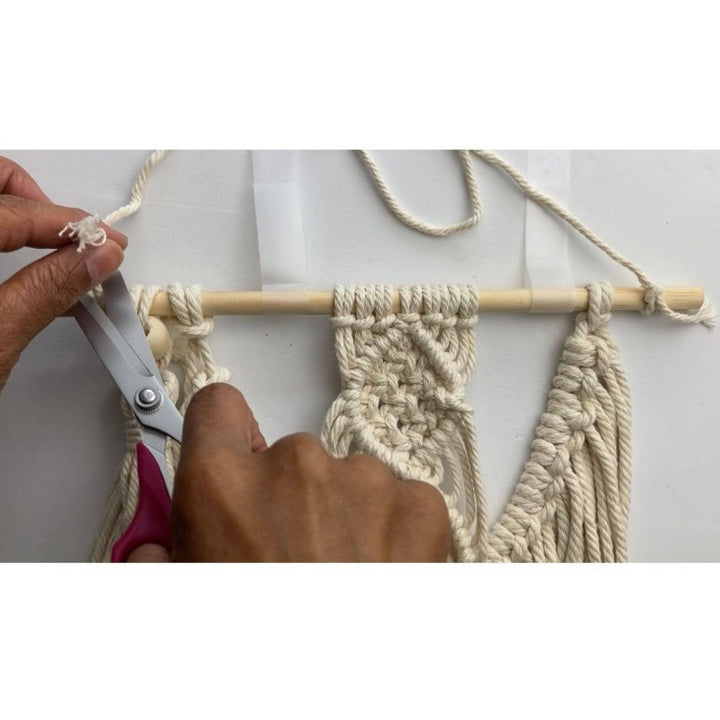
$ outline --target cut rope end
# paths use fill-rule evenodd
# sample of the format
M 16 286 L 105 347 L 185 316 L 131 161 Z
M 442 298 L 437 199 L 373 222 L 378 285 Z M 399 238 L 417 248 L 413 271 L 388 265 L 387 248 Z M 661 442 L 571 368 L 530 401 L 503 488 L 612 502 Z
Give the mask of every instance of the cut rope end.
M 61 238 L 68 231 L 67 237 L 78 243 L 77 252 L 81 252 L 85 250 L 87 246 L 91 246 L 95 247 L 103 245 L 107 239 L 107 234 L 105 230 L 99 227 L 100 219 L 98 215 L 89 215 L 76 222 L 69 222 L 58 234 Z
M 663 314 L 675 320 L 689 324 L 702 324 L 709 328 L 715 328 L 717 319 L 716 312 L 714 307 L 707 297 L 704 298 L 702 304 L 697 310 L 689 312 L 678 312 L 671 309 L 663 297 L 663 288 L 656 285 L 651 285 L 646 287 L 645 298 L 645 307 L 642 312 L 648 316 L 657 310 Z

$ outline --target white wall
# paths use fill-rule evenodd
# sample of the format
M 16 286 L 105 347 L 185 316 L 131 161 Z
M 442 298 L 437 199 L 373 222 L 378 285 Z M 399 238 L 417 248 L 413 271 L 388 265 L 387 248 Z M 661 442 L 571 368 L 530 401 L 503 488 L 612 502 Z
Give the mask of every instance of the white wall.
M 23 356 L 0 399 L 0 560 L 82 560 L 87 556 L 124 443 L 115 388 L 73 320 L 61 319 L 37 338 Z M 634 469 L 629 558 L 638 561 L 703 561 L 720 560 L 720 378 L 720 332 L 637 314 L 618 314 L 611 322 L 629 375 L 634 409 Z M 300 176 L 310 286 L 327 290 L 337 283 L 472 283 L 480 287 L 516 287 L 523 283 L 524 199 L 502 175 L 476 161 L 485 214 L 480 226 L 448 239 L 425 238 L 399 224 L 381 203 L 357 158 L 351 152 L 315 151 L 300 154 Z M 665 284 L 699 284 L 720 303 L 720 152 L 653 152 L 577 151 L 572 154 L 570 208 L 599 234 Z M 129 284 L 199 283 L 209 289 L 260 288 L 249 153 L 180 151 L 170 154 L 151 177 L 143 209 L 119 226 L 131 239 L 123 271 Z M 523 466 L 571 316 L 481 315 L 478 327 L 478 367 L 468 395 L 476 414 L 485 483 L 493 518 L 501 511 Z M 298 429 L 316 432 L 338 387 L 329 319 L 318 317 L 218 318 L 212 347 L 248 398 L 269 441 Z M 24 166 L 55 201 L 104 214 L 124 203 L 146 151 L 2 151 Z M 389 181 L 408 207 L 432 223 L 454 222 L 467 214 L 461 173 L 452 152 L 376 152 Z M 618 285 L 633 285 L 633 278 L 574 235 L 570 255 L 577 284 L 605 278 Z M 0 258 L 0 281 L 38 254 L 29 250 Z M 523 170 L 527 153 L 510 150 L 502 154 Z

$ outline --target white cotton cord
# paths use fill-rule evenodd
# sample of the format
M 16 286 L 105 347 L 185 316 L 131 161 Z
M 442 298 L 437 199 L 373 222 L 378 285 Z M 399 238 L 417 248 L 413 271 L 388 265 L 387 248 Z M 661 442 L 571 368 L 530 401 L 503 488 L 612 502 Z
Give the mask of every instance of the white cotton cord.
M 468 192 L 473 208 L 473 215 L 465 221 L 453 225 L 433 226 L 415 217 L 401 206 L 388 187 L 378 166 L 367 151 L 358 149 L 357 153 L 367 168 L 385 204 L 396 217 L 407 226 L 424 234 L 437 237 L 445 237 L 476 225 L 481 218 L 481 203 L 476 179 L 470 155 L 472 153 L 487 163 L 503 170 L 520 188 L 526 196 L 560 218 L 613 260 L 633 273 L 645 290 L 645 308 L 642 313 L 649 315 L 656 310 L 678 322 L 695 324 L 700 323 L 713 328 L 716 323 L 716 313 L 707 296 L 699 309 L 689 312 L 678 312 L 671 309 L 664 299 L 662 287 L 653 282 L 641 268 L 604 241 L 571 213 L 550 197 L 534 188 L 516 168 L 491 150 L 457 150 L 462 163 Z
M 385 286 L 336 287 L 333 319 L 336 352 L 342 389 L 326 415 L 320 438 L 334 456 L 367 453 L 387 464 L 399 478 L 425 481 L 439 488 L 445 499 L 450 516 L 453 560 L 509 562 L 621 562 L 627 560 L 627 526 L 630 504 L 631 454 L 631 420 L 630 395 L 619 353 L 607 327 L 613 300 L 612 286 L 604 283 L 588 286 L 588 310 L 577 315 L 574 329 L 565 342 L 561 360 L 522 475 L 500 519 L 489 530 L 472 411 L 464 397 L 475 362 L 475 290 L 468 287 L 425 286 L 400 289 L 400 312 L 392 313 L 392 288 Z
M 153 169 L 167 154 L 168 150 L 156 150 L 147 159 L 132 188 L 130 201 L 122 207 L 112 212 L 102 220 L 106 225 L 111 226 L 120 220 L 124 219 L 135 213 L 141 205 L 146 184 L 149 176 Z M 78 245 L 77 252 L 82 252 L 89 246 L 97 247 L 103 245 L 107 239 L 107 232 L 99 226 L 101 220 L 98 215 L 89 215 L 78 221 L 69 223 L 57 234 L 62 237 L 68 232 L 67 237 L 76 241 Z
M 474 226 L 479 222 L 482 212 L 480 197 L 471 157 L 469 151 L 465 150 L 458 151 L 462 166 L 468 194 L 472 209 L 472 215 L 464 221 L 455 224 L 440 226 L 432 225 L 417 218 L 403 208 L 394 196 L 385 181 L 380 169 L 370 154 L 364 150 L 356 150 L 357 153 L 369 171 L 379 193 L 387 206 L 399 220 L 409 227 L 429 236 L 444 237 Z
M 627 527 L 630 505 L 631 457 L 631 414 L 630 395 L 618 349 L 607 328 L 612 302 L 612 286 L 604 283 L 588 286 L 589 311 L 577 315 L 574 330 L 567 339 L 544 413 L 536 430 L 530 455 L 511 499 L 489 536 L 489 560 L 518 562 L 622 562 L 627 560 Z
M 634 274 L 646 292 L 645 299 L 646 303 L 645 314 L 649 314 L 656 310 L 674 319 L 684 323 L 701 323 L 709 327 L 715 327 L 716 312 L 706 297 L 698 310 L 686 313 L 673 311 L 662 297 L 662 288 L 652 281 L 640 267 L 624 256 L 603 240 L 571 213 L 551 198 L 532 187 L 525 177 L 511 164 L 493 152 L 486 150 L 472 150 L 472 152 L 486 162 L 503 170 L 520 188 L 526 196 L 555 214 L 583 236 L 600 250 L 616 262 Z
M 167 154 L 168 150 L 155 150 L 146 160 L 141 171 L 137 177 L 131 191 L 131 198 L 127 204 L 107 215 L 104 219 L 104 223 L 111 226 L 117 222 L 130 216 L 136 212 L 141 206 L 146 185 L 150 174 L 155 167 Z

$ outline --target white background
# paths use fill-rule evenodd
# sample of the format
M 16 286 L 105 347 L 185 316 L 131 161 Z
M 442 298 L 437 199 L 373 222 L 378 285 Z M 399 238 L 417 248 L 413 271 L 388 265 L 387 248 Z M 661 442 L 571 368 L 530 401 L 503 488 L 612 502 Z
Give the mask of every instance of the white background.
M 0 397 L 0 560 L 82 560 L 87 556 L 124 443 L 115 388 L 73 320 L 60 319 L 31 344 Z M 695 561 L 720 559 L 720 444 L 717 439 L 720 428 L 720 332 L 632 314 L 614 316 L 611 327 L 619 343 L 629 378 L 633 403 L 634 479 L 629 545 L 631 561 Z M 475 160 L 485 214 L 479 226 L 447 239 L 426 238 L 404 227 L 384 208 L 359 160 L 348 151 L 307 151 L 300 154 L 299 169 L 310 288 L 329 289 L 336 283 L 471 283 L 481 287 L 515 287 L 523 284 L 524 198 L 499 172 Z M 661 284 L 701 284 L 713 299 L 719 300 L 720 152 L 573 151 L 569 208 L 604 238 L 636 262 Z M 131 238 L 123 271 L 128 284 L 199 283 L 209 289 L 259 289 L 260 275 L 253 210 L 250 154 L 242 151 L 171 152 L 153 173 L 141 211 L 118 227 Z M 483 473 L 493 519 L 500 513 L 522 468 L 557 362 L 560 347 L 573 322 L 570 316 L 485 314 L 477 325 L 478 365 L 468 396 L 476 414 Z M 329 320 L 321 317 L 218 317 L 211 347 L 248 398 L 269 442 L 296 430 L 316 431 L 338 388 Z M 55 201 L 103 215 L 123 204 L 147 151 L 11 151 L 3 153 L 22 164 Z M 439 224 L 459 221 L 468 211 L 458 160 L 451 152 L 376 152 L 375 156 L 402 202 L 423 219 Z M 633 278 L 573 234 L 569 253 L 577 285 L 604 278 L 618 285 L 633 285 Z M 38 254 L 24 251 L 0 259 L 1 280 Z M 501 153 L 522 170 L 528 158 L 523 150 Z

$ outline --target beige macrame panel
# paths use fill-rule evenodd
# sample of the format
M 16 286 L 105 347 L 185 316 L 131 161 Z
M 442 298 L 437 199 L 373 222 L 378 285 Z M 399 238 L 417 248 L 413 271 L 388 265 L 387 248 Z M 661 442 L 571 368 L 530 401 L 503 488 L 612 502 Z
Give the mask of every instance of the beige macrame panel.
M 426 481 L 439 488 L 448 468 L 451 486 L 442 489 L 450 514 L 453 539 L 453 556 L 459 560 L 474 560 L 479 552 L 486 556 L 487 525 L 472 410 L 465 400 L 465 390 L 475 364 L 475 328 L 477 321 L 477 292 L 471 287 L 446 286 L 399 288 L 400 312 L 392 313 L 393 288 L 388 286 L 336 287 L 333 323 L 336 329 L 335 347 L 343 387 L 324 421 L 321 438 L 333 455 L 342 456 L 355 452 L 371 454 L 387 464 L 399 478 Z
M 631 427 L 629 392 L 617 347 L 607 330 L 613 291 L 607 283 L 590 285 L 589 311 L 577 315 L 574 330 L 565 342 L 561 361 L 522 476 L 501 518 L 488 533 L 472 410 L 465 401 L 466 386 L 475 363 L 476 294 L 474 288 L 449 286 L 400 288 L 400 313 L 391 312 L 392 287 L 336 287 L 333 323 L 336 329 L 336 353 L 343 385 L 325 420 L 321 437 L 331 453 L 341 457 L 352 452 L 370 453 L 389 465 L 400 478 L 426 480 L 442 490 L 452 522 L 452 558 L 462 561 L 624 561 L 630 496 L 631 456 Z

